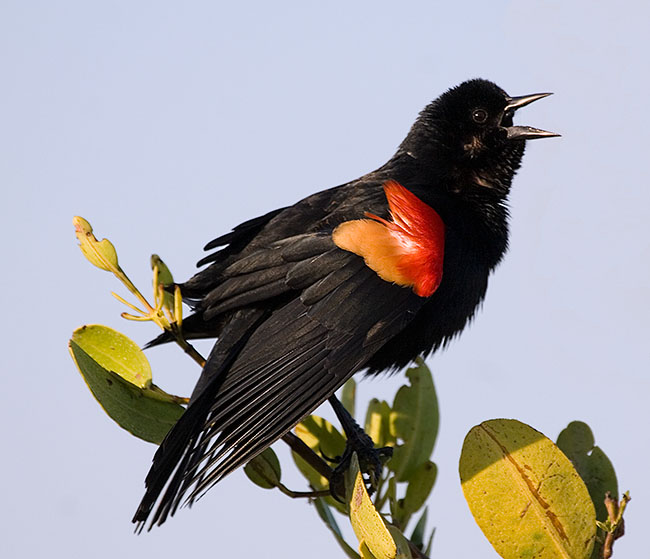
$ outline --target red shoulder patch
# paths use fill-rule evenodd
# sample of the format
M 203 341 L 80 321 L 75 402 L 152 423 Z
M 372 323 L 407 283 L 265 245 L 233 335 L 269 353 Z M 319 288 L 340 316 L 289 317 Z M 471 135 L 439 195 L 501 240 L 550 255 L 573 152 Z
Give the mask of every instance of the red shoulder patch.
M 391 180 L 383 184 L 389 207 L 391 220 L 389 221 L 369 213 L 365 213 L 370 219 L 355 220 L 343 223 L 334 230 L 333 237 L 335 244 L 341 248 L 362 256 L 368 266 L 376 272 L 382 279 L 407 287 L 411 287 L 418 296 L 427 297 L 433 294 L 442 280 L 445 232 L 445 226 L 437 212 L 400 184 Z

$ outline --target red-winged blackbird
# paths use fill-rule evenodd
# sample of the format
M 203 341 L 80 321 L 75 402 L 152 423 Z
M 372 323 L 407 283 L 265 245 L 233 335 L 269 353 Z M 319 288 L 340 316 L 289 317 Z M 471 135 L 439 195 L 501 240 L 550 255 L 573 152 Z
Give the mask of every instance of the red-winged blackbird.
M 384 166 L 347 184 L 316 193 L 295 204 L 243 223 L 207 245 L 206 250 L 223 247 L 198 262 L 210 265 L 180 286 L 184 297 L 196 311 L 183 325 L 189 337 L 217 337 L 186 411 L 158 449 L 146 481 L 146 493 L 133 519 L 142 526 L 156 507 L 150 523 L 161 524 L 187 494 L 190 502 L 276 441 L 336 391 L 352 374 L 365 368 L 370 374 L 405 366 L 419 354 L 426 355 L 445 344 L 463 329 L 484 297 L 490 273 L 503 257 L 508 241 L 508 194 L 528 140 L 557 135 L 526 126 L 512 126 L 515 110 L 550 94 L 546 93 L 511 98 L 491 81 L 470 80 L 444 93 L 424 109 L 395 154 Z

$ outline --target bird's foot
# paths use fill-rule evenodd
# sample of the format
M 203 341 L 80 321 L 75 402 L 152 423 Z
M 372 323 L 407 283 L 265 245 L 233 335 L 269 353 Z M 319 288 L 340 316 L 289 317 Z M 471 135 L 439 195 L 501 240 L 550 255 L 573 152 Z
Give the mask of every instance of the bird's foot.
M 383 465 L 392 455 L 393 451 L 391 447 L 376 448 L 373 441 L 357 423 L 351 415 L 334 395 L 329 400 L 347 436 L 346 448 L 342 456 L 336 460 L 338 464 L 333 471 L 330 481 L 330 492 L 335 499 L 340 500 L 345 499 L 345 474 L 349 468 L 353 453 L 357 454 L 360 471 L 367 476 L 364 480 L 370 494 L 376 490 L 383 471 Z
M 353 453 L 357 454 L 360 470 L 364 476 L 364 481 L 369 494 L 373 494 L 377 487 L 381 478 L 384 464 L 392 457 L 393 451 L 392 447 L 375 448 L 373 440 L 363 432 L 363 437 L 356 437 L 349 439 L 343 455 L 331 460 L 337 463 L 330 480 L 330 491 L 333 497 L 342 502 L 345 496 L 345 475 L 349 468 Z

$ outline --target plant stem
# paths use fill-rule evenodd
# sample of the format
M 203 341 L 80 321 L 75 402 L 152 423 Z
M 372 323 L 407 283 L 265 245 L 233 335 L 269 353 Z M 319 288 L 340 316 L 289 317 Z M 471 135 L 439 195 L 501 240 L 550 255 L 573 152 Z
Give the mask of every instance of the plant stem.
M 601 553 L 602 559 L 610 559 L 613 555 L 613 548 L 615 540 L 624 535 L 624 523 L 623 514 L 628 503 L 631 499 L 628 491 L 624 494 L 619 505 L 617 500 L 612 497 L 610 492 L 606 492 L 605 503 L 608 513 L 608 522 L 612 529 L 607 532 Z
M 194 360 L 199 366 L 203 368 L 206 362 L 205 358 L 189 343 L 185 339 L 179 329 L 174 327 L 174 323 L 172 323 L 171 333 L 172 333 L 177 344 L 182 348 L 184 352 Z
M 292 491 L 282 484 L 279 484 L 275 486 L 284 494 L 292 498 L 312 498 L 325 497 L 330 496 L 329 490 L 313 491 Z
M 287 432 L 281 439 L 297 454 L 325 478 L 330 480 L 333 474 L 332 468 L 317 454 L 298 437 L 293 432 Z

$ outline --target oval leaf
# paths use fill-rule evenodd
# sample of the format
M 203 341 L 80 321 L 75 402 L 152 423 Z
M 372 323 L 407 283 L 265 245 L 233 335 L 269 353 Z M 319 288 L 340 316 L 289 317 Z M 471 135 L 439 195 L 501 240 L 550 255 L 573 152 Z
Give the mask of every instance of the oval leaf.
M 144 353 L 135 342 L 119 332 L 103 325 L 88 325 L 75 330 L 71 339 L 74 343 L 103 368 L 118 375 L 128 382 L 140 388 L 147 388 L 151 385 L 152 375 L 150 365 Z
M 279 461 L 276 454 L 271 448 L 267 448 L 260 454 L 247 463 L 244 468 L 244 472 L 251 481 L 262 488 L 269 489 L 277 487 L 281 480 L 281 469 Z
M 437 467 L 433 462 L 428 461 L 417 469 L 408 481 L 405 497 L 391 502 L 391 511 L 393 523 L 400 527 L 405 527 L 410 520 L 411 516 L 423 506 L 431 491 L 435 482 L 437 475 Z
M 402 439 L 403 443 L 396 447 L 392 458 L 387 465 L 395 474 L 398 481 L 406 481 L 423 464 L 429 460 L 436 440 L 439 425 L 438 404 L 432 377 L 428 368 L 419 357 L 417 361 L 418 367 L 407 369 L 406 374 L 410 381 L 410 386 L 402 386 L 396 395 L 390 419 L 391 433 L 393 437 Z
M 390 423 L 391 409 L 387 402 L 373 398 L 369 403 L 367 409 L 364 430 L 371 438 L 377 447 L 393 446 L 396 442 L 390 431 Z
M 592 431 L 588 425 L 579 421 L 572 421 L 558 436 L 557 445 L 571 461 L 585 483 L 595 506 L 597 519 L 603 523 L 608 517 L 607 511 L 604 502 L 605 496 L 608 491 L 617 499 L 618 493 L 617 477 L 612 463 L 602 450 L 596 445 Z
M 122 377 L 103 367 L 79 345 L 71 339 L 69 346 L 72 357 L 90 390 L 107 414 L 122 427 L 134 435 L 149 442 L 160 444 L 169 430 L 178 420 L 186 409 L 176 403 L 166 402 L 156 398 L 151 398 L 146 394 L 151 391 L 139 387 L 126 381 Z
M 538 559 L 585 559 L 590 556 L 595 537 L 595 511 L 586 486 L 566 456 L 545 436 L 517 420 L 497 419 L 484 422 L 470 430 L 464 442 L 459 467 L 463 491 L 474 518 L 497 552 L 506 559 L 528 557 Z
M 423 506 L 433 487 L 437 476 L 437 465 L 430 461 L 427 461 L 417 470 L 409 481 L 403 502 L 403 506 L 408 515 L 418 511 Z
M 363 557 L 363 548 L 364 544 L 373 556 L 378 559 L 410 558 L 410 553 L 405 555 L 402 549 L 398 548 L 392 536 L 368 495 L 362 475 L 359 469 L 359 465 L 356 453 L 354 453 L 351 460 L 350 466 L 346 473 L 346 498 L 348 502 L 350 521 L 353 529 L 360 543 L 360 550 Z
M 330 422 L 323 418 L 315 415 L 311 415 L 297 425 L 295 429 L 296 434 L 300 438 L 313 450 L 325 457 L 331 458 L 342 455 L 345 449 L 346 439 Z

